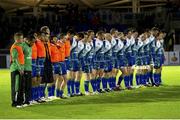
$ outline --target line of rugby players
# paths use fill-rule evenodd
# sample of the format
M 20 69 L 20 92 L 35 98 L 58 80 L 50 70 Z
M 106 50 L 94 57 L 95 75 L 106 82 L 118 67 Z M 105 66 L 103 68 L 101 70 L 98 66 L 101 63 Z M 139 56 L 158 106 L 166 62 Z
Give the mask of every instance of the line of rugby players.
M 157 28 L 148 29 L 144 30 L 144 32 L 140 34 L 134 29 L 129 29 L 125 32 L 120 32 L 116 29 L 111 29 L 109 33 L 103 31 L 99 31 L 95 34 L 93 30 L 89 30 L 85 32 L 79 32 L 75 34 L 73 30 L 69 30 L 66 34 L 54 35 L 50 35 L 50 29 L 46 26 L 39 32 L 35 33 L 35 38 L 36 40 L 32 48 L 32 101 L 44 102 L 45 98 L 45 89 L 47 86 L 48 96 L 49 100 L 55 96 L 60 98 L 64 98 L 76 96 L 97 94 L 107 92 L 114 91 L 122 89 L 122 80 L 124 80 L 124 84 L 126 89 L 130 90 L 136 87 L 149 86 L 158 86 L 162 84 L 161 75 L 162 67 L 164 60 L 163 38 L 165 37 L 165 33 L 161 31 Z M 42 82 L 42 77 L 44 73 L 44 65 L 46 54 L 46 50 L 48 47 L 53 69 L 53 75 L 54 79 L 52 83 L 48 83 L 47 85 Z M 84 82 L 81 81 L 83 73 L 85 75 Z M 85 93 L 82 93 L 82 86 L 84 86 Z M 67 97 L 64 93 L 66 87 L 67 89 Z M 43 45 L 46 42 L 48 42 L 48 46 Z M 91 84 L 92 91 L 89 89 Z M 117 75 L 120 71 L 120 76 Z

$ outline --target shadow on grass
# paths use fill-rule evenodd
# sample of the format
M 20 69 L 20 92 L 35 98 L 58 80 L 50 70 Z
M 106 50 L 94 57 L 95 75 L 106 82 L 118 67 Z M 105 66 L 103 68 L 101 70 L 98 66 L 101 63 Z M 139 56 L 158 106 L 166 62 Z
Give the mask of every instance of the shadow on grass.
M 69 99 L 62 100 L 57 100 L 50 102 L 42 104 L 43 105 L 70 105 L 89 104 L 104 104 L 123 103 L 139 103 L 152 102 L 171 101 L 180 101 L 180 86 L 162 86 L 164 87 L 154 88 L 142 88 L 129 91 L 126 90 L 124 91 L 115 92 L 102 94 L 93 96 L 74 97 Z

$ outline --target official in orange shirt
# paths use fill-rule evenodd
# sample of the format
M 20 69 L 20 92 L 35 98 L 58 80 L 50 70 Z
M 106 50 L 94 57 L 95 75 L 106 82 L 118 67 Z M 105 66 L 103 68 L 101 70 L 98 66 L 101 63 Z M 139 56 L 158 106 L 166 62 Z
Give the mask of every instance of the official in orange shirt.
M 68 98 L 62 93 L 64 93 L 64 89 L 67 83 L 67 70 L 65 60 L 65 43 L 66 39 L 64 34 L 61 34 L 60 36 L 60 40 L 58 40 L 56 44 L 57 44 L 59 51 L 59 63 L 61 71 L 59 81 L 57 81 L 56 88 L 57 88 L 56 93 L 58 96 L 59 97 L 63 99 Z
M 70 70 L 70 58 L 69 60 L 70 56 L 71 45 L 71 41 L 72 41 L 74 35 L 74 31 L 70 29 L 67 33 L 66 37 L 65 46 L 65 61 L 67 70 Z
M 59 57 L 60 52 L 58 48 L 57 47 L 56 43 L 57 41 L 57 37 L 54 36 L 52 37 L 50 43 L 51 41 L 50 46 L 51 60 L 53 67 L 53 71 L 54 75 L 56 75 L 60 73 L 60 72 L 59 69 L 60 71 L 59 65 L 60 55 Z

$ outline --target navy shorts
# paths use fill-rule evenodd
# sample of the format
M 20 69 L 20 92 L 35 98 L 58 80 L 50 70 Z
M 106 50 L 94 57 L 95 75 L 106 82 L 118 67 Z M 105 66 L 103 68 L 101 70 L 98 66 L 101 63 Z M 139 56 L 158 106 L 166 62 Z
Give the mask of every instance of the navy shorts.
M 61 69 L 60 70 L 60 66 L 59 62 L 55 62 L 57 63 L 52 63 L 53 67 L 53 74 L 59 74 Z
M 38 70 L 37 69 L 38 65 L 37 64 L 37 60 L 36 59 L 32 59 L 32 77 L 36 77 L 38 74 Z
M 113 64 L 112 61 L 107 61 L 105 62 L 104 63 L 104 72 L 111 72 L 113 68 Z
M 104 69 L 104 62 L 94 62 L 93 65 L 93 67 L 95 70 Z
M 85 73 L 91 73 L 92 71 L 92 65 L 88 64 L 82 66 L 82 71 Z
M 128 65 L 128 62 L 126 58 L 122 56 L 123 57 L 118 58 L 118 60 L 119 68 L 124 67 Z
M 71 70 L 75 72 L 83 70 L 80 68 L 82 68 L 81 65 L 80 61 L 76 60 L 72 60 L 74 61 L 71 61 L 72 66 L 71 64 Z
M 39 58 L 37 59 L 38 67 L 38 74 L 42 77 L 44 73 L 44 66 L 45 58 Z
M 59 62 L 60 68 L 60 75 L 66 75 L 67 73 L 66 63 L 64 62 Z
M 113 59 L 112 62 L 113 68 L 119 69 L 119 64 L 118 59 Z
M 71 67 L 70 64 L 71 66 L 70 62 L 70 58 L 69 57 L 65 59 L 65 63 L 67 71 L 68 69 L 69 71 Z

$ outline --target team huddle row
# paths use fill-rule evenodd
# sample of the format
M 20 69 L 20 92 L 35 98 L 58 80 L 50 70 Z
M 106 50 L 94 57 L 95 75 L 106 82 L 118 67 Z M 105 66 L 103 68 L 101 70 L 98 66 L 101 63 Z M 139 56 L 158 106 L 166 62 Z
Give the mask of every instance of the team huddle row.
M 48 92 L 48 98 L 51 99 L 55 96 L 63 99 L 67 98 L 63 91 L 67 85 L 67 96 L 70 97 L 84 95 L 81 90 L 81 82 L 83 72 L 85 76 L 84 85 L 85 95 L 90 95 L 108 92 L 122 89 L 121 83 L 124 79 L 124 84 L 126 89 L 130 90 L 135 87 L 133 79 L 135 67 L 136 69 L 136 87 L 147 86 L 157 86 L 161 85 L 161 73 L 164 60 L 163 38 L 165 37 L 165 33 L 161 32 L 158 28 L 146 29 L 143 33 L 139 34 L 135 29 L 129 29 L 125 32 L 120 32 L 116 29 L 111 29 L 109 33 L 102 31 L 98 31 L 95 35 L 94 31 L 90 30 L 83 32 L 74 33 L 74 30 L 69 30 L 66 34 L 54 35 L 50 35 L 49 27 L 45 26 L 41 28 L 40 32 L 30 33 L 23 40 L 23 35 L 17 32 L 14 37 L 15 41 L 11 49 L 11 83 L 15 86 L 16 77 L 18 74 L 20 83 L 18 89 L 12 88 L 12 106 L 22 106 L 20 105 L 40 102 L 44 102 L 46 97 L 45 93 L 46 87 Z M 121 72 L 121 76 L 117 77 L 118 72 Z M 92 88 L 92 91 L 89 90 L 89 84 Z M 25 93 L 25 99 L 21 96 Z

